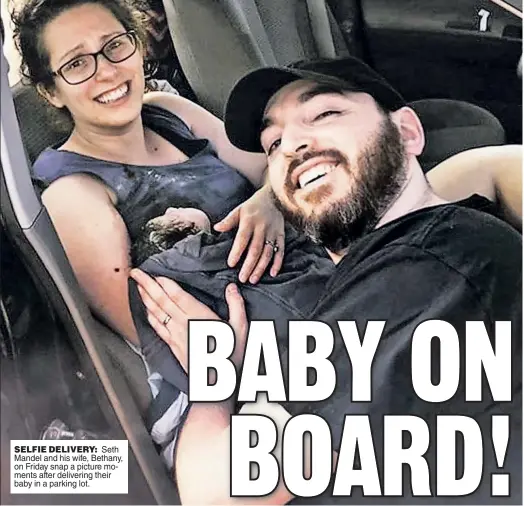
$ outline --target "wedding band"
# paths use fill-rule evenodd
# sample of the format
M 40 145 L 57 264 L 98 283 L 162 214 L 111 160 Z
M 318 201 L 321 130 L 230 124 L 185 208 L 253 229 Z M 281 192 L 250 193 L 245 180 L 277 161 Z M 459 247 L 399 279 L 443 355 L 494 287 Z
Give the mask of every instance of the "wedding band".
M 168 324 L 172 317 L 170 315 L 166 315 L 166 316 L 163 322 L 162 323 L 165 327 Z
M 272 248 L 273 253 L 277 253 L 279 250 L 279 246 L 274 242 L 269 240 L 265 240 L 265 245 L 270 245 Z

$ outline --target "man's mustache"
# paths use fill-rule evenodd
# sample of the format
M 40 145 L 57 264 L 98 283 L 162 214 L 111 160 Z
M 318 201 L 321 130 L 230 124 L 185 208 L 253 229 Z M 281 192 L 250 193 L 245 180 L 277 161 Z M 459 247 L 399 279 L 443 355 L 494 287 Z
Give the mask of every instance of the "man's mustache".
M 311 159 L 317 157 L 332 159 L 336 164 L 342 164 L 349 169 L 349 161 L 345 155 L 336 149 L 327 149 L 325 150 L 312 150 L 304 152 L 297 156 L 289 163 L 286 178 L 285 186 L 288 191 L 295 189 L 292 180 L 292 174 L 297 167 Z

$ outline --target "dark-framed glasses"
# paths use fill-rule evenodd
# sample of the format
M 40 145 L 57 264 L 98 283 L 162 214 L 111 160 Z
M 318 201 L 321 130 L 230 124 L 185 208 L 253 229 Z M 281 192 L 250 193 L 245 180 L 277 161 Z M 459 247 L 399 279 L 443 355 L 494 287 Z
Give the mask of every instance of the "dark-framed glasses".
M 83 83 L 91 78 L 96 74 L 98 67 L 98 56 L 103 55 L 110 63 L 119 63 L 131 57 L 137 51 L 137 41 L 135 33 L 132 30 L 118 35 L 107 41 L 99 51 L 94 53 L 79 55 L 70 60 L 64 64 L 56 71 L 51 74 L 54 76 L 61 76 L 69 85 L 75 85 Z

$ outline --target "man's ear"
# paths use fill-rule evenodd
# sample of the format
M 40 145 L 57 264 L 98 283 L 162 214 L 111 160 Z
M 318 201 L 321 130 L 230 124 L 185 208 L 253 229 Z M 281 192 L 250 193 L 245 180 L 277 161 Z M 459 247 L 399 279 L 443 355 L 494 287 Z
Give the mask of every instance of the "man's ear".
M 36 87 L 38 93 L 47 101 L 53 106 L 57 108 L 63 108 L 65 103 L 58 98 L 55 87 L 49 88 L 39 82 Z
M 413 109 L 407 107 L 403 107 L 391 114 L 393 120 L 398 126 L 407 154 L 418 156 L 422 153 L 425 143 L 425 137 L 423 128 L 420 119 Z

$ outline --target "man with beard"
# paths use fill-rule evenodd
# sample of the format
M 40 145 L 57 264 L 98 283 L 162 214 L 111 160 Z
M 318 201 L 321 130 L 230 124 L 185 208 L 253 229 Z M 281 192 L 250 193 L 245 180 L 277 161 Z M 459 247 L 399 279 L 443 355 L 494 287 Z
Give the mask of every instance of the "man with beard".
M 410 483 L 406 473 L 401 503 L 444 502 L 436 495 L 436 422 L 438 414 L 463 415 L 476 419 L 485 436 L 483 481 L 472 495 L 453 498 L 454 503 L 491 503 L 491 473 L 499 470 L 489 439 L 492 414 L 511 414 L 510 441 L 503 471 L 510 473 L 511 497 L 497 498 L 497 502 L 517 503 L 521 495 L 521 256 L 521 236 L 493 215 L 489 203 L 478 195 L 456 203 L 446 202 L 433 193 L 417 160 L 424 146 L 424 132 L 416 114 L 381 76 L 359 61 L 352 58 L 305 65 L 298 69 L 270 68 L 256 70 L 239 81 L 231 93 L 226 111 L 226 129 L 231 142 L 245 151 L 264 151 L 268 158 L 268 176 L 276 200 L 288 220 L 328 250 L 337 268 L 307 319 L 327 322 L 335 332 L 335 343 L 330 358 L 337 372 L 336 392 L 325 401 L 259 406 L 258 412 L 274 419 L 281 428 L 291 415 L 315 413 L 329 423 L 335 452 L 339 452 L 345 415 L 368 415 L 372 430 L 376 455 L 359 456 L 359 462 L 373 458 L 383 472 L 383 419 L 385 415 L 413 415 L 425 420 L 431 436 L 425 462 L 431 472 L 431 482 L 421 488 Z M 441 320 L 454 326 L 460 341 L 460 364 L 464 367 L 465 321 L 482 321 L 493 339 L 494 321 L 512 322 L 512 402 L 494 402 L 487 380 L 482 382 L 482 401 L 466 403 L 463 368 L 457 393 L 446 402 L 427 402 L 418 397 L 411 382 L 411 368 L 418 360 L 411 353 L 411 338 L 417 326 L 428 320 Z M 177 440 L 175 475 L 183 503 L 229 504 L 229 419 L 235 408 L 234 399 L 220 404 L 193 403 Z M 187 361 L 187 321 L 193 319 L 217 319 L 215 314 L 165 278 L 155 281 L 136 271 L 131 274 L 140 285 L 153 327 L 181 361 Z M 369 320 L 386 321 L 373 361 L 371 403 L 352 400 L 352 367 L 336 323 L 341 320 L 354 320 L 362 336 Z M 231 359 L 241 368 L 247 324 L 241 295 L 233 285 L 226 290 L 231 325 L 235 331 L 236 347 Z M 333 497 L 332 485 L 312 502 L 317 503 L 380 503 L 376 497 L 364 498 L 360 487 L 353 488 L 351 497 Z M 284 504 L 293 497 L 282 482 L 269 496 L 256 498 L 256 504 Z M 434 369 L 439 370 L 439 353 L 433 353 Z M 161 324 L 168 314 L 168 324 Z

